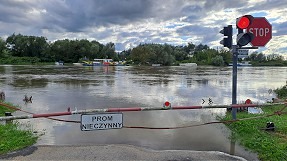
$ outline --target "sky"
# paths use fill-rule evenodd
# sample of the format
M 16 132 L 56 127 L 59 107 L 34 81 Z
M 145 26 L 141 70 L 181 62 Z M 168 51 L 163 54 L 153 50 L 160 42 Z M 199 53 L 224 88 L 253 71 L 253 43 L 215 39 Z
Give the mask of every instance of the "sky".
M 201 43 L 209 46 L 215 49 L 219 49 L 223 46 L 219 43 L 224 36 L 218 32 L 225 26 L 233 24 L 234 42 L 236 41 L 236 18 L 246 15 L 252 15 L 255 17 L 265 17 L 272 25 L 272 38 L 264 47 L 260 47 L 257 51 L 253 49 L 248 52 L 258 51 L 267 54 L 282 54 L 287 57 L 287 2 L 284 0 L 0 0 L 0 37 L 5 39 L 13 33 L 32 36 L 44 36 L 51 42 L 58 40 L 67 39 L 74 40 L 79 39 L 96 40 L 104 44 L 111 42 L 115 43 L 115 47 L 117 51 L 127 50 L 143 43 L 155 43 L 177 45 L 186 45 L 190 42 L 197 45 Z

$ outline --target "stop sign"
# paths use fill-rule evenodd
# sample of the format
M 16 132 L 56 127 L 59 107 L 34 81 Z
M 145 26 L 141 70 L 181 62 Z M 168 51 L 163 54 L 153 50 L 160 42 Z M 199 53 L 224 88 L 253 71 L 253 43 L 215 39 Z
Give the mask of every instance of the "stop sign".
M 254 18 L 251 25 L 248 26 L 246 30 L 250 33 L 253 33 L 254 37 L 255 38 L 251 41 L 251 45 L 254 46 L 264 46 L 269 42 L 272 37 L 272 26 L 267 20 L 265 17 L 254 17 Z

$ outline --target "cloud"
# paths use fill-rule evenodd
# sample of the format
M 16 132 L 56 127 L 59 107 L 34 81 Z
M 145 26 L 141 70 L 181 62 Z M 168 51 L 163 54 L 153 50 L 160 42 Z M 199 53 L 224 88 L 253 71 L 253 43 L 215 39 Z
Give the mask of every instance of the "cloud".
M 222 37 L 219 33 L 223 26 L 230 25 L 235 26 L 236 18 L 246 14 L 251 14 L 257 16 L 264 16 L 272 23 L 274 39 L 271 43 L 279 43 L 279 39 L 284 42 L 286 38 L 287 19 L 286 15 L 287 9 L 287 3 L 281 0 L 243 0 L 241 1 L 235 0 L 165 0 L 87 0 L 83 1 L 79 0 L 11 0 L 7 1 L 0 1 L 0 37 L 6 37 L 14 33 L 20 33 L 26 35 L 42 36 L 47 37 L 49 41 L 53 41 L 66 38 L 71 39 L 81 39 L 96 40 L 102 43 L 115 42 L 117 50 L 123 50 L 137 45 L 141 43 L 166 43 L 178 45 L 186 44 L 190 42 L 197 44 L 201 43 L 210 45 L 215 48 L 222 45 L 218 43 Z M 285 50 L 284 46 L 279 47 Z M 265 50 L 269 51 L 267 47 Z

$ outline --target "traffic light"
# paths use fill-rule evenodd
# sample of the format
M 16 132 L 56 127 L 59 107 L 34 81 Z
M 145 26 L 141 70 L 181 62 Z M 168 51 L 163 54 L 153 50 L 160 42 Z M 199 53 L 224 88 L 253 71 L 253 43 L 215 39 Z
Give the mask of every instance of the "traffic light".
M 225 36 L 226 36 L 228 37 L 224 37 L 224 39 L 220 41 L 220 44 L 224 45 L 224 47 L 226 47 L 231 48 L 232 46 L 232 38 L 233 32 L 232 25 L 228 25 L 228 26 L 223 28 L 223 29 L 219 32 Z
M 237 45 L 240 47 L 244 46 L 251 42 L 254 38 L 254 35 L 251 33 L 244 32 L 243 30 L 247 28 L 251 25 L 254 18 L 252 17 L 254 16 L 248 15 L 244 15 L 244 16 L 237 18 L 236 25 L 238 30 L 237 41 Z

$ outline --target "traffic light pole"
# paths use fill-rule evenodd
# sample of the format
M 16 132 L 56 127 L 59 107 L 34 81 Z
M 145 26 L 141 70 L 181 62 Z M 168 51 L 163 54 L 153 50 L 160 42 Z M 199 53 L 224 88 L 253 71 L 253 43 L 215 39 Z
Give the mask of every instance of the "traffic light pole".
M 238 55 L 238 51 L 239 47 L 236 45 L 232 45 L 232 49 L 233 65 L 232 82 L 232 105 L 237 104 L 237 71 Z M 236 120 L 236 116 L 237 110 L 236 108 L 232 108 L 232 119 L 235 120 Z M 258 49 L 258 47 L 240 47 L 240 49 L 248 49 L 246 48 L 253 49 Z
M 238 46 L 236 45 L 232 45 L 232 49 L 233 61 L 233 74 L 232 81 L 233 79 L 232 86 L 232 104 L 237 104 L 237 69 L 238 53 Z M 237 110 L 236 108 L 232 108 L 232 119 L 235 120 L 236 120 L 236 114 Z
M 229 25 L 221 30 L 220 33 L 227 37 L 220 41 L 221 42 L 219 43 L 224 45 L 224 47 L 228 47 L 231 51 L 233 59 L 233 64 L 232 83 L 232 105 L 237 104 L 237 71 L 238 53 L 238 49 L 258 49 L 258 47 L 244 47 L 254 39 L 254 35 L 253 32 L 243 32 L 251 25 L 254 18 L 253 16 L 249 15 L 245 15 L 236 19 L 236 27 L 238 30 L 238 32 L 236 40 L 236 45 L 232 45 L 232 41 L 233 31 L 232 25 Z M 232 119 L 236 121 L 236 117 L 237 109 L 233 108 L 232 109 Z M 230 110 L 230 108 L 227 109 Z

